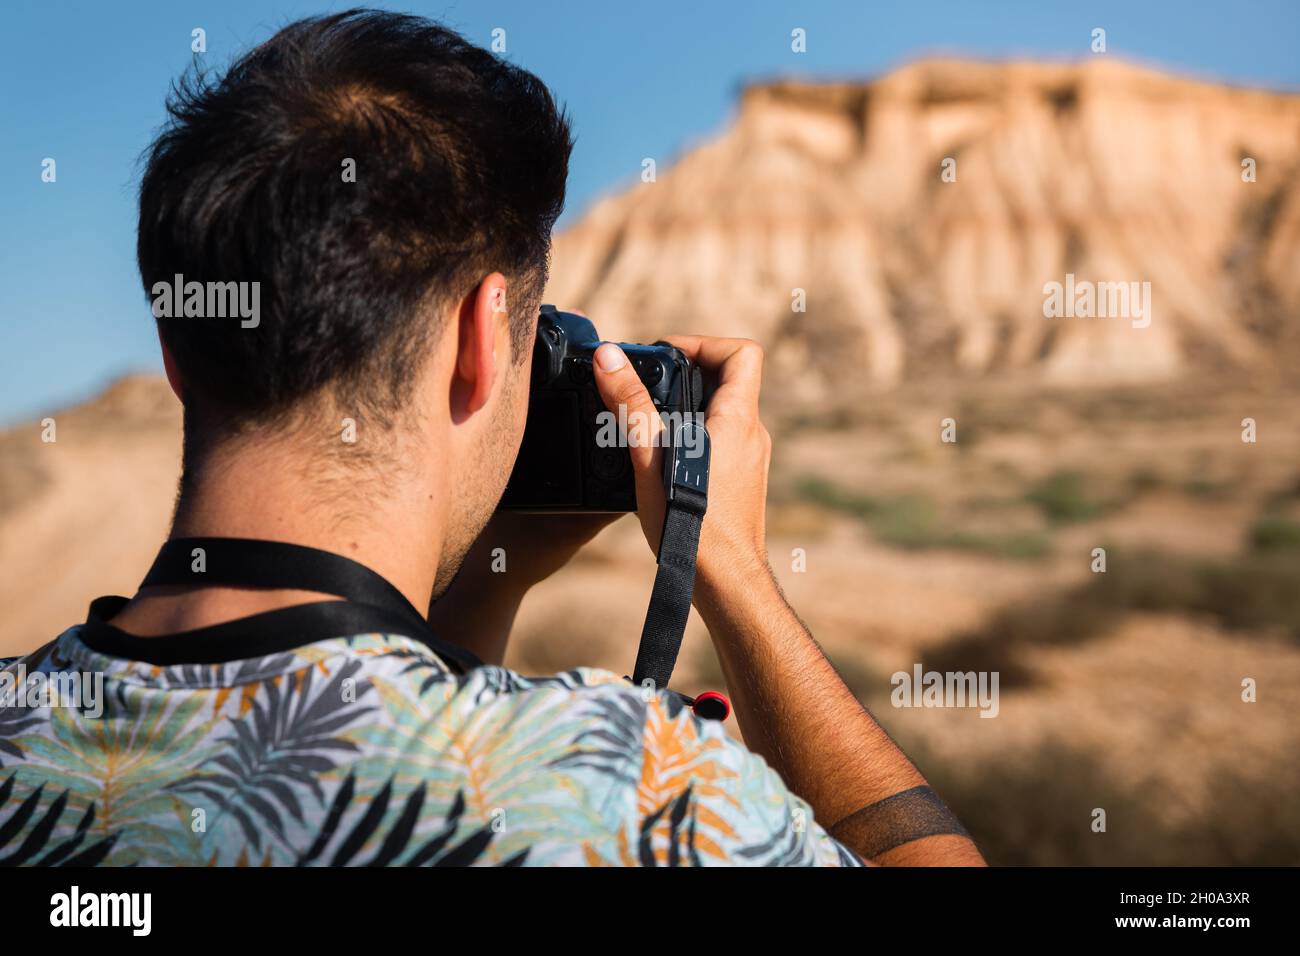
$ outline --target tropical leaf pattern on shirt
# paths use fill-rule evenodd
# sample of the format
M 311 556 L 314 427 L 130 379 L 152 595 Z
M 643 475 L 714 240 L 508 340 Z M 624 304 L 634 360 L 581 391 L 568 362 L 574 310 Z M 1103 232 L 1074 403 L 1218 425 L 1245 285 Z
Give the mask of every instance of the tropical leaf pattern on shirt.
M 16 774 L 0 782 L 0 818 L 6 821 L 0 828 L 0 866 L 29 865 L 39 867 L 66 866 L 96 866 L 110 852 L 116 840 L 115 834 L 96 841 L 87 841 L 95 816 L 95 805 L 90 804 L 76 823 L 73 833 L 55 838 L 54 834 L 67 809 L 69 793 L 65 791 L 49 802 L 43 803 L 44 785 L 40 785 L 20 802 L 13 797 Z
M 297 861 L 300 866 L 316 862 L 334 845 L 327 862 L 332 866 L 355 864 L 370 866 L 467 866 L 479 862 L 494 836 L 493 825 L 486 825 L 469 834 L 460 833 L 466 803 L 459 791 L 438 832 L 426 840 L 413 842 L 426 796 L 426 788 L 422 784 L 409 793 L 397 819 L 384 832 L 383 842 L 375 854 L 364 861 L 355 859 L 358 852 L 379 829 L 387 811 L 393 787 L 392 779 L 387 783 L 362 817 L 349 830 L 341 831 L 338 823 L 346 814 L 355 794 L 355 776 L 350 774 L 339 791 L 315 840 Z M 504 866 L 521 865 L 529 852 L 525 850 L 504 861 Z
M 788 792 L 776 774 L 714 723 L 700 721 L 671 694 L 650 695 L 613 674 L 584 668 L 536 679 L 490 665 L 458 677 L 423 644 L 395 635 L 366 634 L 306 643 L 295 651 L 226 664 L 162 667 L 100 655 L 81 642 L 75 627 L 23 664 L 26 668 L 104 674 L 103 713 L 65 706 L 0 709 L 0 863 L 31 865 L 270 865 L 329 866 L 593 865 L 643 866 L 854 864 L 858 861 L 815 824 L 807 804 Z
M 0 768 L 5 767 L 5 757 L 21 759 L 23 755 L 22 736 L 24 732 L 39 726 L 41 720 L 32 710 L 9 707 L 0 707 Z
M 237 823 L 253 852 L 261 852 L 264 834 L 284 840 L 288 819 L 304 825 L 307 812 L 323 804 L 325 795 L 320 779 L 337 768 L 339 760 L 359 752 L 358 746 L 337 733 L 375 710 L 360 702 L 372 689 L 355 679 L 363 664 L 360 660 L 344 663 L 322 688 L 313 687 L 314 666 L 264 680 L 265 694 L 254 700 L 250 714 L 227 719 L 217 752 L 200 763 L 196 774 L 171 786 L 179 794 L 212 801 L 218 827 L 227 816 Z

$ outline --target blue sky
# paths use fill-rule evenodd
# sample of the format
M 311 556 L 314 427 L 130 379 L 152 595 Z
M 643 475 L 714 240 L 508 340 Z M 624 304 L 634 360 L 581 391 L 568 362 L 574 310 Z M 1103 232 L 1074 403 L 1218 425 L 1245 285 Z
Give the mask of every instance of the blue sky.
M 1091 29 L 1106 28 L 1109 54 L 1241 84 L 1300 89 L 1300 2 L 1200 2 L 939 2 L 667 0 L 659 2 L 482 0 L 378 5 L 436 17 L 485 46 L 498 26 L 506 31 L 507 57 L 542 76 L 572 113 L 578 140 L 571 170 L 568 219 L 595 197 L 636 178 L 643 156 L 669 159 L 726 123 L 741 81 L 778 75 L 865 77 L 927 53 L 1071 59 L 1087 55 Z M 6 4 L 0 33 L 0 423 L 35 417 L 89 396 L 125 371 L 160 370 L 151 316 L 133 262 L 138 157 L 163 117 L 162 102 L 170 81 L 190 63 L 190 30 L 207 30 L 207 63 L 220 66 L 291 19 L 352 4 L 287 0 L 149 1 Z M 41 183 L 41 161 L 48 156 L 57 160 L 57 183 Z M 791 53 L 790 30 L 807 30 L 807 53 Z

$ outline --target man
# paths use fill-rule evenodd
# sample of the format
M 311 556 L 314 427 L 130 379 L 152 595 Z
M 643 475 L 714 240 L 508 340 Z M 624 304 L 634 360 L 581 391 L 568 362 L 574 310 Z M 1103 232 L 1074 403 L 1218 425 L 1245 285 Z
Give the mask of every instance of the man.
M 492 516 L 522 439 L 535 324 L 571 149 L 569 125 L 539 80 L 421 18 L 357 11 L 294 23 L 234 64 L 221 80 L 182 83 L 169 104 L 171 120 L 152 146 L 141 186 L 138 263 L 157 321 L 168 378 L 184 406 L 184 472 L 170 541 L 135 597 L 96 600 L 87 621 L 6 670 L 14 687 L 41 676 L 51 688 L 73 675 L 103 692 L 73 708 L 51 699 L 0 709 L 0 862 L 139 864 L 721 864 L 982 863 L 976 848 L 920 775 L 847 690 L 782 596 L 766 561 L 764 515 L 770 440 L 757 415 L 762 353 L 752 342 L 681 336 L 670 340 L 719 380 L 706 415 L 714 449 L 711 499 L 700 542 L 695 600 L 720 657 L 748 750 L 666 693 L 646 693 L 613 674 L 586 669 L 534 680 L 499 667 L 514 612 L 530 585 L 559 569 L 603 520 Z M 611 409 L 654 413 L 649 397 L 618 346 L 603 344 L 596 355 L 598 389 Z M 665 513 L 656 441 L 633 446 L 640 522 L 653 550 Z M 282 542 L 279 562 L 226 538 Z M 213 291 L 238 290 L 240 308 L 212 310 Z M 509 573 L 490 574 L 487 553 L 506 546 Z

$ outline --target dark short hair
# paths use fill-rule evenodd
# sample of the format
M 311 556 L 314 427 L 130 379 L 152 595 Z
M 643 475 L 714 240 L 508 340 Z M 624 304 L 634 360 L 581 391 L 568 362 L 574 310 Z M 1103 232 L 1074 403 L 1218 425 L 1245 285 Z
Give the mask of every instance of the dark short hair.
M 387 422 L 407 399 L 413 374 L 439 332 L 430 306 L 459 301 L 485 274 L 498 269 L 511 281 L 510 300 L 516 353 L 526 341 L 546 279 L 551 230 L 562 209 L 572 139 L 568 119 L 540 80 L 425 18 L 370 10 L 352 11 L 293 22 L 215 77 L 194 69 L 175 84 L 167 103 L 169 119 L 147 152 L 141 190 L 137 258 L 146 293 L 180 273 L 186 282 L 260 282 L 260 324 L 245 329 L 237 318 L 159 318 L 160 330 L 185 383 L 187 449 L 200 411 L 205 426 L 224 430 L 273 419 L 320 393 L 334 393 L 345 406 Z M 344 161 L 355 162 L 355 182 L 344 182 Z

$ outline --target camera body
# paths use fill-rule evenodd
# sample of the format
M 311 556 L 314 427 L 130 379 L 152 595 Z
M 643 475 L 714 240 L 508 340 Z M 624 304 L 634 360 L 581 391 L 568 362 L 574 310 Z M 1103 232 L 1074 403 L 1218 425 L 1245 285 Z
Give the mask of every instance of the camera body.
M 608 411 L 596 387 L 593 370 L 594 351 L 602 343 L 592 323 L 584 317 L 542 305 L 533 356 L 527 423 L 518 457 L 499 508 L 530 512 L 618 513 L 636 510 L 635 485 L 629 449 L 621 442 L 609 443 Z M 645 384 L 657 411 L 693 415 L 701 410 L 703 385 L 700 370 L 680 350 L 668 345 L 619 344 L 631 365 Z

